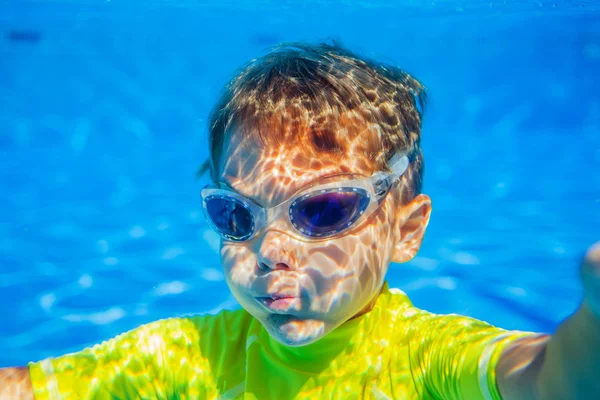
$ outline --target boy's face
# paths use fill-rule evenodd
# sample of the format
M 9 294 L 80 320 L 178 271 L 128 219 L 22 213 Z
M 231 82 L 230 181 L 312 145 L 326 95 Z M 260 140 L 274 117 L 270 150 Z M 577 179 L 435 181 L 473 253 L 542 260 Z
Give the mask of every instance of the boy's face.
M 411 259 L 419 248 L 430 214 L 430 199 L 422 194 L 403 207 L 397 200 L 400 196 L 390 193 L 377 211 L 361 224 L 345 232 L 343 236 L 323 241 L 303 241 L 283 229 L 276 222 L 246 242 L 221 241 L 221 255 L 225 276 L 232 293 L 243 307 L 262 323 L 272 337 L 281 343 L 292 346 L 310 344 L 348 320 L 369 310 L 381 289 L 390 261 L 405 262 Z M 288 199 L 300 189 L 324 177 L 342 174 L 358 174 L 367 177 L 373 174 L 371 163 L 358 146 L 352 151 L 353 155 L 341 163 L 324 154 L 315 156 L 315 150 L 299 145 L 270 149 L 253 141 L 241 142 L 237 135 L 232 134 L 225 146 L 220 169 L 221 186 L 230 188 L 266 208 L 275 206 Z M 264 299 L 273 296 L 282 298 L 273 302 Z M 396 192 L 402 190 L 402 185 L 394 187 Z

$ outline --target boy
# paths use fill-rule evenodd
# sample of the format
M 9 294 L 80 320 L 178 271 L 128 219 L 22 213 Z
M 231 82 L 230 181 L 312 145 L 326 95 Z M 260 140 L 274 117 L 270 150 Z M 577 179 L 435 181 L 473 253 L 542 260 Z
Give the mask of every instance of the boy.
M 561 326 L 554 337 L 521 332 L 508 332 L 466 317 L 434 315 L 413 307 L 403 291 L 388 288 L 384 277 L 391 261 L 403 263 L 413 258 L 420 246 L 431 213 L 431 201 L 421 190 L 423 159 L 420 147 L 421 110 L 425 94 L 420 82 L 398 69 L 366 61 L 336 46 L 282 45 L 266 56 L 250 63 L 228 86 L 213 114 L 210 127 L 210 173 L 215 185 L 202 190 L 202 204 L 209 223 L 222 236 L 221 257 L 228 285 L 244 309 L 211 316 L 176 318 L 152 323 L 75 354 L 30 364 L 26 369 L 4 369 L 4 398 L 11 398 L 62 399 L 88 398 L 313 399 L 600 399 L 600 386 L 594 378 L 600 367 L 600 278 L 600 246 L 589 250 L 583 271 L 586 300 L 578 312 Z

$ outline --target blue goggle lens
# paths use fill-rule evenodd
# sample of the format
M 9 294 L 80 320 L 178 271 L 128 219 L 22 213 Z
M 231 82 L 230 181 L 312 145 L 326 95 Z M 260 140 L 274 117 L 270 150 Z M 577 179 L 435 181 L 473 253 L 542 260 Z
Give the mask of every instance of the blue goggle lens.
M 304 234 L 311 237 L 325 237 L 334 235 L 350 227 L 362 214 L 369 204 L 369 198 L 366 191 L 354 189 L 346 189 L 313 195 L 297 200 L 290 209 L 290 219 L 293 225 Z
M 229 239 L 236 240 L 244 240 L 248 238 L 252 235 L 254 228 L 254 218 L 250 210 L 242 203 L 232 198 L 210 197 L 206 199 L 206 211 L 216 229 L 223 235 Z

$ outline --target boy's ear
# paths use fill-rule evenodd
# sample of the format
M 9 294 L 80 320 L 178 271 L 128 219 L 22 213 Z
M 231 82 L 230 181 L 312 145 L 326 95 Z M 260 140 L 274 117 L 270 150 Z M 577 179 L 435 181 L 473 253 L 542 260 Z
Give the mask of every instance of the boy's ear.
M 393 250 L 392 257 L 392 261 L 399 263 L 404 263 L 410 261 L 416 254 L 420 247 L 430 218 L 431 210 L 431 200 L 428 195 L 420 194 L 413 199 L 406 205 L 399 206 L 398 214 L 403 219 L 396 226 L 398 240 Z

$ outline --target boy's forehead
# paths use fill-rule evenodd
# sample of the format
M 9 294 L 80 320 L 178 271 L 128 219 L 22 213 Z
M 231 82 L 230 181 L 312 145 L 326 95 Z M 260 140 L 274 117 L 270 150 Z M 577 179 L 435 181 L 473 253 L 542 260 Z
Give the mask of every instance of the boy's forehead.
M 228 137 L 221 159 L 220 172 L 220 180 L 226 183 L 242 195 L 254 198 L 259 198 L 265 202 L 277 203 L 284 200 L 303 187 L 323 177 L 341 174 L 356 174 L 367 176 L 373 174 L 372 163 L 366 155 L 349 150 L 350 154 L 340 155 L 334 155 L 323 152 L 304 143 L 283 143 L 272 145 L 261 143 L 257 140 L 233 134 Z

